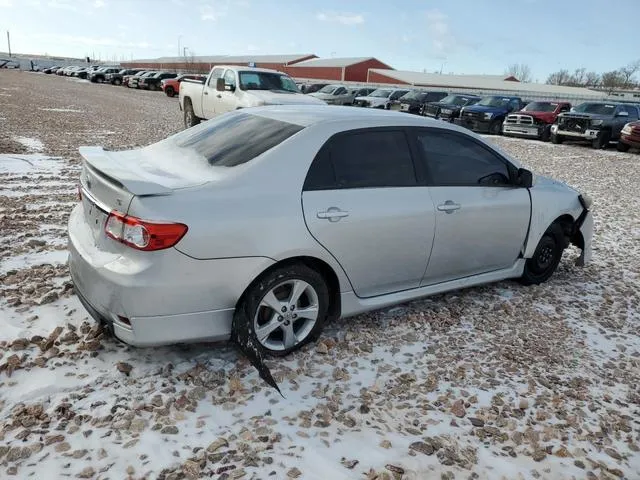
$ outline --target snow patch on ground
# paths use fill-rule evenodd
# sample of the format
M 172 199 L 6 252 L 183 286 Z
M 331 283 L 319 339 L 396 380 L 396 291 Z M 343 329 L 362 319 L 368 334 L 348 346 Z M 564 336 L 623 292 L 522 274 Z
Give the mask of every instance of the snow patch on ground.
M 0 274 L 4 274 L 10 271 L 21 269 L 37 265 L 48 264 L 64 264 L 67 260 L 68 254 L 68 250 L 51 250 L 47 251 L 25 254 L 3 258 L 0 267 Z
M 82 110 L 70 108 L 40 108 L 40 110 L 45 111 L 55 112 L 68 113 L 84 113 L 84 111 Z M 85 80 L 80 79 L 80 81 L 85 82 Z
M 15 142 L 19 143 L 28 149 L 34 152 L 40 152 L 44 150 L 44 144 L 38 139 L 27 137 L 17 136 L 11 137 Z

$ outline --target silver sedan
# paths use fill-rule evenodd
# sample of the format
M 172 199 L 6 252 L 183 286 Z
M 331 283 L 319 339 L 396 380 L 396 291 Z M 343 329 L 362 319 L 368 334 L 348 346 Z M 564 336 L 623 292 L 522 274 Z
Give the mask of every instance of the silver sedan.
M 272 106 L 231 112 L 141 149 L 113 153 L 94 146 L 79 149 L 84 160 L 80 181 L 81 200 L 69 219 L 70 267 L 77 293 L 88 311 L 124 341 L 137 346 L 228 339 L 234 327 L 250 333 L 266 353 L 285 355 L 317 336 L 328 319 L 351 315 L 458 288 L 513 278 L 530 285 L 546 281 L 558 266 L 565 248 L 572 242 L 582 250 L 578 263 L 589 261 L 593 223 L 589 198 L 556 181 L 532 174 L 511 157 L 465 129 L 425 118 L 378 110 L 322 106 Z

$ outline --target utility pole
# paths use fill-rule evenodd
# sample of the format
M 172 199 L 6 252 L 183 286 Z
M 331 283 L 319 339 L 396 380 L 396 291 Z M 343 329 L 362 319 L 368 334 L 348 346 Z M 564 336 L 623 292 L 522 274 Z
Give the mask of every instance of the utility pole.
M 189 48 L 187 47 L 183 47 L 183 57 L 186 57 L 186 50 Z
M 180 56 L 181 50 L 180 46 L 180 42 L 182 37 L 182 35 L 179 35 L 178 38 L 178 56 Z
M 8 50 L 9 56 L 10 58 L 12 54 L 11 53 L 10 35 L 9 30 L 8 29 L 7 32 L 7 38 Z

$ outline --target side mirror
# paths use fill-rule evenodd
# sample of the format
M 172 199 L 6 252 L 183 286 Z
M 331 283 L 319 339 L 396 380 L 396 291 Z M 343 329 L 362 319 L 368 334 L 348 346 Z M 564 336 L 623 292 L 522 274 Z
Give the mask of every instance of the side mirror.
M 621 111 L 619 112 L 618 112 L 616 116 L 619 117 L 628 117 L 629 115 L 627 111 Z
M 516 182 L 517 186 L 525 188 L 531 188 L 533 185 L 533 176 L 532 172 L 528 170 L 523 168 L 519 168 L 517 174 Z
M 224 78 L 217 78 L 216 83 L 216 90 L 219 91 L 224 91 L 225 89 L 225 83 Z

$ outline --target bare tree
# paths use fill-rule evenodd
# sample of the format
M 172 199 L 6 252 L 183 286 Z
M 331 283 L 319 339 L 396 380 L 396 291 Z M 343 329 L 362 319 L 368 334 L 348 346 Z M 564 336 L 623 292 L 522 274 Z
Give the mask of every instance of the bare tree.
M 585 86 L 590 87 L 598 87 L 601 81 L 601 77 L 599 73 L 591 71 L 593 72 L 587 72 L 585 76 Z
M 581 86 L 585 85 L 586 77 L 586 68 L 582 67 L 575 70 L 571 77 L 571 78 L 569 82 L 571 86 Z
M 625 84 L 625 75 L 618 70 L 614 70 L 609 72 L 603 73 L 601 77 L 601 85 L 609 94 L 613 91 L 617 89 L 623 88 Z
M 633 79 L 634 75 L 640 70 L 640 60 L 635 60 L 637 61 L 632 62 L 626 66 L 619 69 L 620 78 L 622 79 L 622 88 L 629 88 L 635 85 L 635 81 Z
M 513 64 L 509 65 L 505 71 L 505 75 L 512 76 L 516 78 L 520 81 L 524 83 L 531 82 L 533 77 L 531 69 L 528 65 L 523 63 L 524 64 Z
M 561 70 L 553 73 L 549 75 L 546 81 L 547 84 L 556 85 L 565 85 L 571 80 L 571 76 L 566 68 Z

